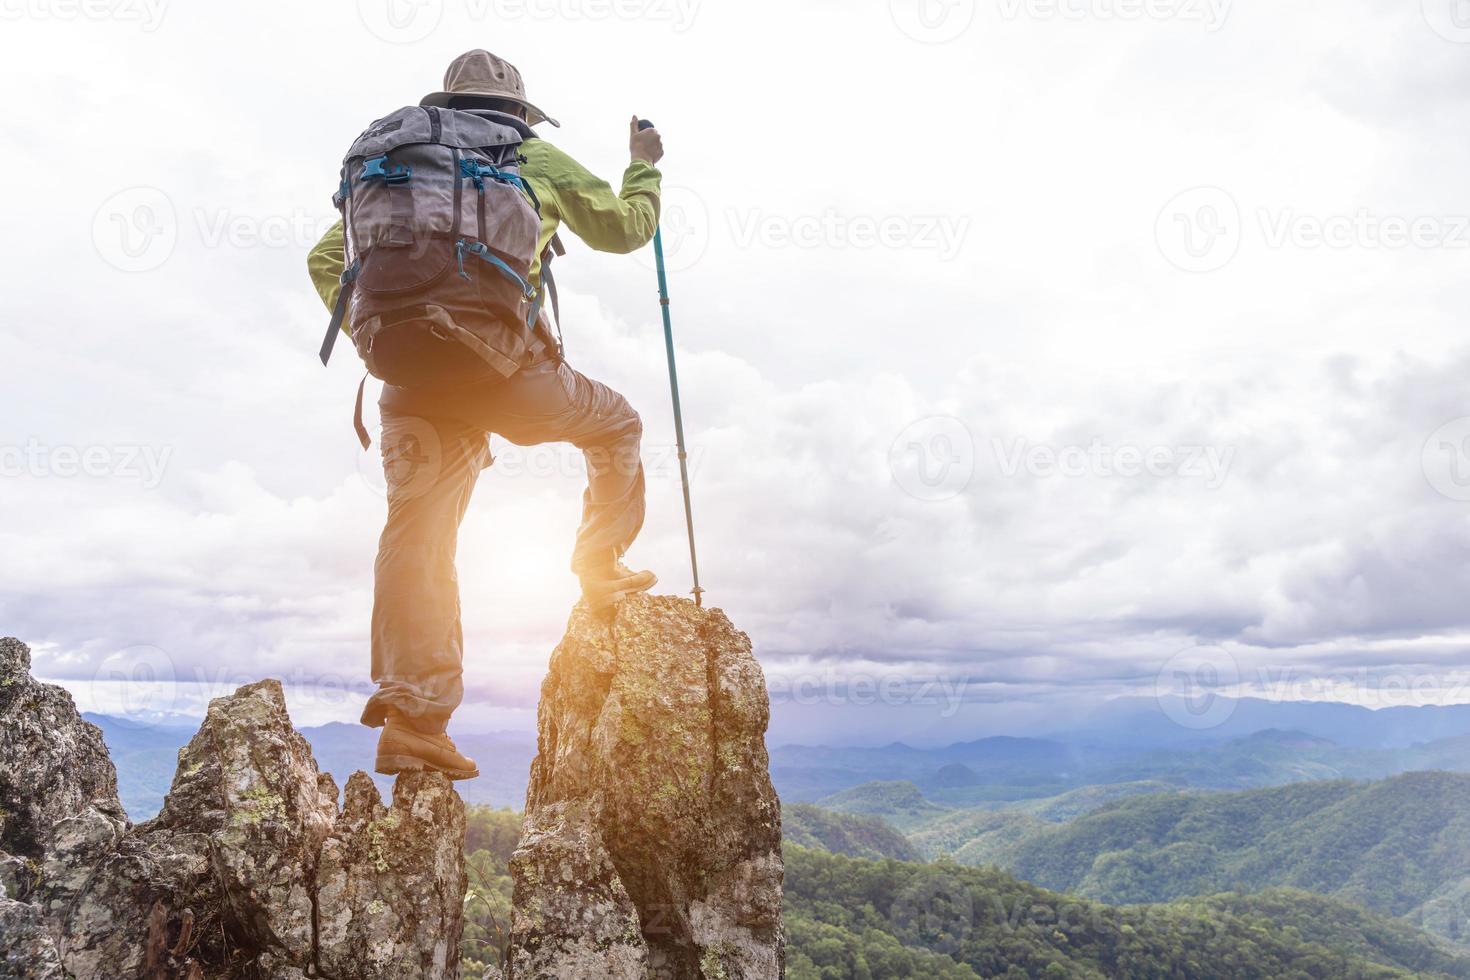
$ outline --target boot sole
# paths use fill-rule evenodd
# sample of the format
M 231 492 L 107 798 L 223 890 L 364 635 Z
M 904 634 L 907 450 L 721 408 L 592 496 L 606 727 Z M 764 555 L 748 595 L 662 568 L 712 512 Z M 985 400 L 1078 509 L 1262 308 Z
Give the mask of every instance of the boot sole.
M 457 770 L 438 766 L 412 755 L 378 755 L 375 764 L 375 771 L 380 774 L 389 775 L 425 770 L 442 773 L 452 780 L 463 780 L 479 777 L 479 770 Z
M 599 611 L 614 606 L 628 596 L 647 592 L 657 585 L 658 581 L 655 575 L 646 585 L 616 590 L 600 594 L 594 598 L 588 596 L 584 593 L 583 599 L 590 611 Z

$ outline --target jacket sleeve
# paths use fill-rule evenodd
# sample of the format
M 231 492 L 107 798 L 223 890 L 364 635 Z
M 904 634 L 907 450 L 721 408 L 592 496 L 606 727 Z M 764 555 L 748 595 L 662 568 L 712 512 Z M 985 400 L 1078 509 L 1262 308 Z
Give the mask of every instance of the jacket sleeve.
M 653 237 L 659 223 L 661 172 L 647 161 L 634 160 L 624 172 L 621 191 L 615 192 L 609 183 L 595 176 L 566 154 L 540 140 L 526 144 L 528 154 L 545 154 L 544 159 L 534 161 L 526 167 L 550 186 L 549 198 L 556 217 L 566 224 L 575 235 L 595 250 L 616 253 L 632 253 L 647 244 Z
M 340 281 L 344 266 L 344 249 L 343 226 L 339 220 L 311 250 L 307 258 L 307 268 L 313 284 L 328 310 L 334 309 L 341 288 Z

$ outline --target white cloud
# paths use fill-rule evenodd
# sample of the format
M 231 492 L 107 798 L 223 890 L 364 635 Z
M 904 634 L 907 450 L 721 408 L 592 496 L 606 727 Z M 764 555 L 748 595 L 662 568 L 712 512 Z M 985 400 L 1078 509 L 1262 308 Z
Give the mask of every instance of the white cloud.
M 1467 505 L 1435 492 L 1423 469 L 1429 434 L 1465 415 L 1464 249 L 1272 246 L 1269 223 L 1285 213 L 1321 222 L 1361 211 L 1399 219 L 1464 216 L 1464 102 L 1452 99 L 1462 54 L 1408 9 L 1361 1 L 1320 16 L 1280 6 L 1233 9 L 1214 33 L 1184 23 L 1004 18 L 983 7 L 971 29 L 943 46 L 912 41 L 877 7 L 699 5 L 685 31 L 651 20 L 515 17 L 490 27 L 469 5 L 445 2 L 443 23 L 417 44 L 389 45 L 357 22 L 351 6 L 168 4 L 154 31 L 129 22 L 24 18 L 0 36 L 0 83 L 49 96 L 16 103 L 2 145 L 8 166 L 32 176 L 6 209 L 25 234 L 0 238 L 7 289 L 0 339 L 7 397 L 5 447 L 146 448 L 167 461 L 155 489 L 116 470 L 77 478 L 29 471 L 2 479 L 0 628 L 36 643 L 41 672 L 84 687 L 116 651 L 155 646 L 188 678 L 276 673 L 358 690 L 366 670 L 371 558 L 382 510 L 372 459 L 359 457 L 348 422 L 358 371 L 348 349 L 323 373 L 312 356 L 325 316 L 303 277 L 303 254 L 324 219 L 340 151 L 367 120 L 436 86 L 442 63 L 470 44 L 490 43 L 524 68 L 533 96 L 567 124 L 552 137 L 603 174 L 617 176 L 627 114 L 651 115 L 666 133 L 668 180 L 689 189 L 704 252 L 672 279 L 703 573 L 712 599 L 750 632 L 776 679 L 832 662 L 963 679 L 987 699 L 1148 690 L 1165 659 L 1195 642 L 1232 644 L 1250 677 L 1280 666 L 1450 670 L 1464 659 Z M 557 454 L 510 454 L 481 480 L 461 546 L 470 692 L 497 721 L 529 704 L 576 589 L 565 567 L 578 512 L 578 479 Z M 574 247 L 562 264 L 569 349 L 578 367 L 626 391 L 645 416 L 652 462 L 649 526 L 633 557 L 657 568 L 671 592 L 689 587 L 657 309 L 647 265 Z M 1238 252 L 1217 272 L 1180 272 L 1155 237 L 1161 207 L 1200 185 L 1222 189 L 1239 209 Z M 154 269 L 120 272 L 93 238 L 99 204 L 132 187 L 157 188 L 149 219 L 172 220 L 173 245 Z M 930 416 L 958 418 L 974 455 L 963 493 L 910 494 L 889 459 Z M 1161 472 L 1117 475 L 1133 453 L 1174 453 Z M 799 235 L 741 237 L 751 213 Z M 922 247 L 924 222 L 956 232 L 952 250 Z M 893 713 L 898 730 L 939 723 L 921 711 Z M 834 733 L 862 733 L 861 713 L 836 713 Z M 1180 471 L 1186 458 L 1213 459 L 1212 480 Z M 870 244 L 852 237 L 865 224 L 902 232 Z M 984 720 L 970 709 L 942 722 L 959 732 Z M 775 71 L 748 71 L 754 48 Z

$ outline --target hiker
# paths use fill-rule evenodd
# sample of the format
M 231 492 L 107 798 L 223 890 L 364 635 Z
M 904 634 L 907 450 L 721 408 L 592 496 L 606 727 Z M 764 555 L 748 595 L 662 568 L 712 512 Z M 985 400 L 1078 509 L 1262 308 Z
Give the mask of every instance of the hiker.
M 462 698 L 462 634 L 455 557 L 458 530 L 480 470 L 491 465 L 490 432 L 521 446 L 567 441 L 584 451 L 589 479 L 571 564 L 588 607 L 603 608 L 657 583 L 653 573 L 626 568 L 621 559 L 641 528 L 645 512 L 640 418 L 623 395 L 571 368 L 549 328 L 545 292 L 556 301 L 549 265 L 562 223 L 595 250 L 628 254 L 651 241 L 659 221 L 661 137 L 630 123 L 631 160 L 618 192 L 534 132 L 532 126 L 558 123 L 530 102 L 516 66 L 482 49 L 455 58 L 439 91 L 371 126 L 350 151 L 337 201 L 349 217 L 350 235 L 339 222 L 307 257 L 314 286 L 384 387 L 379 403 L 389 510 L 376 561 L 371 637 L 372 678 L 378 687 L 361 714 L 363 724 L 382 728 L 375 767 L 381 774 L 428 767 L 458 779 L 479 775 L 475 762 L 459 752 L 444 729 Z M 456 235 L 422 232 L 427 207 L 451 216 Z M 431 283 L 415 305 L 391 300 L 419 281 Z M 322 355 L 325 362 L 338 331 L 329 328 Z M 373 224 L 364 216 L 376 206 L 387 216 Z

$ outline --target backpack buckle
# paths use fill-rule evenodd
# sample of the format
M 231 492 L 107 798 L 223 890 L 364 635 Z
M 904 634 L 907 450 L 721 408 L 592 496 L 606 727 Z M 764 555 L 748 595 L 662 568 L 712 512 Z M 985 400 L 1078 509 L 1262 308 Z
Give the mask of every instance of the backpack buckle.
M 484 176 L 490 176 L 498 179 L 499 171 L 492 165 L 483 164 L 473 159 L 463 157 L 460 161 L 460 177 L 471 179 L 478 191 L 484 191 Z
M 364 160 L 363 172 L 359 175 L 359 180 L 366 181 L 375 178 L 381 178 L 386 182 L 392 184 L 405 183 L 411 178 L 411 166 L 404 164 L 391 169 L 387 167 L 387 154 Z

